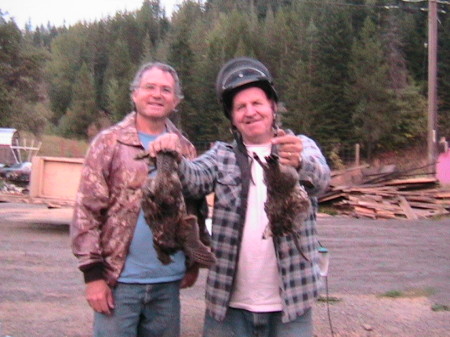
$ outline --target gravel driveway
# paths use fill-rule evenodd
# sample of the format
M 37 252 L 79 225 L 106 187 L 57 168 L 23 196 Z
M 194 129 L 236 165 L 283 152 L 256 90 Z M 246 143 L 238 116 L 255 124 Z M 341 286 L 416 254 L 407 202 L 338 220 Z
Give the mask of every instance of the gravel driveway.
M 433 311 L 432 307 L 444 309 L 450 307 L 450 218 L 421 221 L 384 221 L 322 216 L 319 220 L 319 232 L 322 244 L 330 250 L 331 261 L 328 279 L 331 301 L 329 306 L 332 328 L 335 336 L 419 337 L 450 336 L 450 311 Z M 69 250 L 68 223 L 71 213 L 70 209 L 48 209 L 40 205 L 0 203 L 0 336 L 25 337 L 86 337 L 91 335 L 92 314 L 83 297 L 84 288 L 81 274 L 76 268 L 76 261 Z M 182 291 L 182 337 L 200 337 L 203 317 L 203 292 L 206 272 L 202 271 L 197 284 L 192 288 Z M 319 337 L 332 336 L 326 302 L 319 301 L 314 310 L 315 335 Z

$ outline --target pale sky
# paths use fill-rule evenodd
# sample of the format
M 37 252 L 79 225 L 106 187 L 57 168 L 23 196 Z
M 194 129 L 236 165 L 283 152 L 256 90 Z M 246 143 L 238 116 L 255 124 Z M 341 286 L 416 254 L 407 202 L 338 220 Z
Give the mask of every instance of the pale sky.
M 7 13 L 6 18 L 12 18 L 22 30 L 30 19 L 33 27 L 43 24 L 45 27 L 49 21 L 56 26 L 61 26 L 65 23 L 67 26 L 72 25 L 79 21 L 85 21 L 89 22 L 112 16 L 118 11 L 133 11 L 138 9 L 142 6 L 143 0 L 0 0 L 0 8 L 3 13 Z M 161 5 L 165 8 L 167 16 L 170 18 L 172 10 L 176 4 L 180 4 L 182 0 L 160 0 Z

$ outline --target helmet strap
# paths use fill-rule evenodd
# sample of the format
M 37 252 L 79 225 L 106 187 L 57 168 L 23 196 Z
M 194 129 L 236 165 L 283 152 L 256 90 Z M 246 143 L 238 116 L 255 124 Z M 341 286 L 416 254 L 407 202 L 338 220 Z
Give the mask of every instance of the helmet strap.
M 273 106 L 273 116 L 272 127 L 274 131 L 274 135 L 276 136 L 278 135 L 278 131 L 280 128 L 280 126 L 278 122 L 277 105 L 275 102 L 272 102 Z
M 238 149 L 243 153 L 246 155 L 247 155 L 247 150 L 244 144 L 243 139 L 241 134 L 236 127 L 232 124 L 231 123 L 230 131 L 232 134 L 237 144 Z

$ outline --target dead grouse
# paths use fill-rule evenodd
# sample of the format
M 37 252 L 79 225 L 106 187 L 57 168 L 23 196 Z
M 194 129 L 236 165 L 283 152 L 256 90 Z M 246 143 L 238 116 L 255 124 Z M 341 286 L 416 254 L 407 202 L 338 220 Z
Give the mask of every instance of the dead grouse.
M 177 158 L 178 154 L 172 151 L 160 151 L 156 157 L 156 175 L 153 177 L 149 176 L 143 187 L 142 207 L 146 221 L 150 228 L 153 234 L 153 243 L 159 259 L 164 264 L 168 264 L 172 262 L 170 255 L 179 250 L 183 250 L 190 262 L 196 262 L 201 266 L 208 267 L 215 263 L 215 256 L 201 240 L 207 241 L 206 228 L 199 229 L 197 217 L 193 212 L 192 206 L 188 207 L 191 214 L 187 214 L 186 203 L 182 193 L 182 186 L 177 172 L 178 166 Z M 150 160 L 155 160 L 146 155 L 139 155 L 138 159 L 147 158 Z
M 264 179 L 267 189 L 267 198 L 264 206 L 269 222 L 268 226 L 264 232 L 263 237 L 267 238 L 270 236 L 278 237 L 293 233 L 298 248 L 297 236 L 300 232 L 301 223 L 307 218 L 311 204 L 307 193 L 303 187 L 299 184 L 299 175 L 296 169 L 291 166 L 281 164 L 277 155 L 273 154 L 265 157 L 266 163 L 263 163 L 261 159 L 254 153 L 254 158 L 262 167 L 264 171 Z

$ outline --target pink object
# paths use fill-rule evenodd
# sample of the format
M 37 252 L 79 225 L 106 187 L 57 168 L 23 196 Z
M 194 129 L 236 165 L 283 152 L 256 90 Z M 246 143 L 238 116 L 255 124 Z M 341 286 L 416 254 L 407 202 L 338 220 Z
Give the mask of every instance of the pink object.
M 436 166 L 436 176 L 440 183 L 443 184 L 450 184 L 450 150 L 448 150 L 448 151 L 439 155 L 438 160 Z

